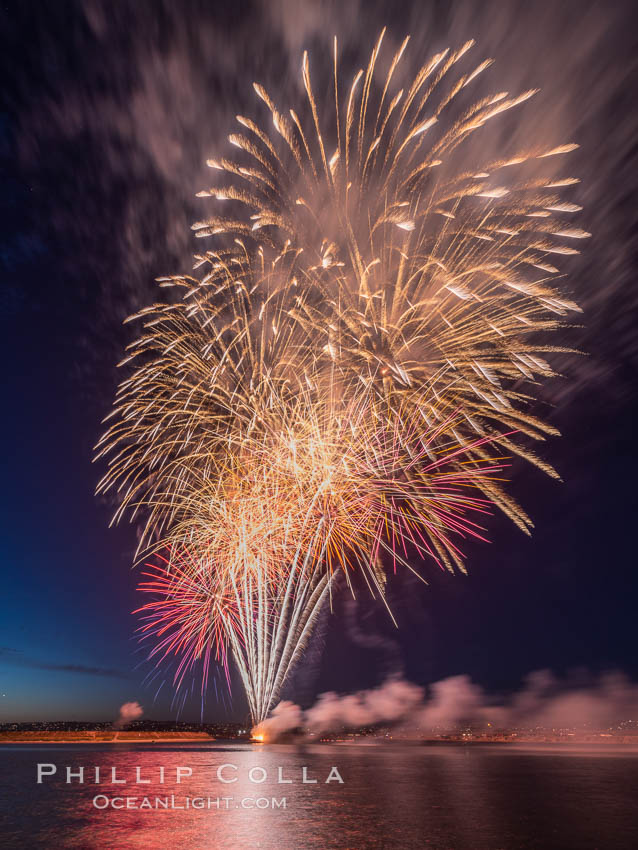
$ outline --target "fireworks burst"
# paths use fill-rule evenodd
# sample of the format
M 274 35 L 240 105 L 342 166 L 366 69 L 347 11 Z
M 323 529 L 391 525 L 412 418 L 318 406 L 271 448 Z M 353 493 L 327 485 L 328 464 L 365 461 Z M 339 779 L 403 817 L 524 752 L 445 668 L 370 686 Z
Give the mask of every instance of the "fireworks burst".
M 382 34 L 367 65 L 343 94 L 335 45 L 332 108 L 321 110 L 313 92 L 307 54 L 302 62 L 306 101 L 300 112 L 282 113 L 260 85 L 254 88 L 272 116 L 273 136 L 250 119 L 238 117 L 242 131 L 229 137 L 239 158 L 208 161 L 220 176 L 219 185 L 203 193 L 231 209 L 194 225 L 197 237 L 215 236 L 218 246 L 195 257 L 202 276 L 164 277 L 159 284 L 178 290 L 174 302 L 153 304 L 137 315 L 144 329 L 127 353 L 134 370 L 120 386 L 110 425 L 98 447 L 110 464 L 98 490 L 117 490 L 121 502 L 114 519 L 141 514 L 144 523 L 139 555 L 167 550 L 165 566 L 143 587 L 158 596 L 142 609 L 148 619 L 143 629 L 157 637 L 153 657 L 180 656 L 176 685 L 199 658 L 204 660 L 204 686 L 211 657 L 223 663 L 229 646 L 242 675 L 254 722 L 265 718 L 309 636 L 336 575 L 362 572 L 372 591 L 384 598 L 384 562 L 409 564 L 410 553 L 464 569 L 458 537 L 484 537 L 476 518 L 495 504 L 526 532 L 532 522 L 499 481 L 503 453 L 521 455 L 551 475 L 556 472 L 513 434 L 539 440 L 556 431 L 530 411 L 538 379 L 554 374 L 546 354 L 566 349 L 544 343 L 544 332 L 557 330 L 577 305 L 556 288 L 555 256 L 574 253 L 573 242 L 588 235 L 565 221 L 579 206 L 560 200 L 557 191 L 578 181 L 543 168 L 575 145 L 529 150 L 487 160 L 471 146 L 475 132 L 534 95 L 497 92 L 473 103 L 465 88 L 491 64 L 488 60 L 463 71 L 472 43 L 433 56 L 408 84 L 402 63 L 407 39 L 380 76 Z

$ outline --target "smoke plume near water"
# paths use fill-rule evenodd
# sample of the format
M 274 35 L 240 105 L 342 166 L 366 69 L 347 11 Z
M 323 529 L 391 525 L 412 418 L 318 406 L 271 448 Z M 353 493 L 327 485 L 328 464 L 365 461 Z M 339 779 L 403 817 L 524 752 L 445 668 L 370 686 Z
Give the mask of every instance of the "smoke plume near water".
M 138 719 L 143 715 L 143 708 L 137 701 L 124 703 L 119 710 L 119 715 L 114 724 L 114 729 L 121 730 L 129 724 Z
M 638 685 L 630 682 L 623 673 L 611 672 L 579 684 L 557 680 L 549 671 L 536 671 L 527 677 L 522 688 L 506 698 L 492 697 L 466 675 L 453 676 L 435 683 L 424 689 L 399 677 L 392 677 L 377 688 L 348 695 L 339 695 L 333 692 L 321 694 L 315 704 L 304 712 L 298 705 L 288 701 L 279 703 L 268 719 L 253 729 L 253 734 L 271 742 L 288 733 L 300 730 L 312 735 L 376 725 L 392 726 L 420 738 L 452 733 L 469 725 L 475 728 L 510 729 L 515 728 L 582 729 L 603 730 L 620 722 L 632 719 L 638 723 Z

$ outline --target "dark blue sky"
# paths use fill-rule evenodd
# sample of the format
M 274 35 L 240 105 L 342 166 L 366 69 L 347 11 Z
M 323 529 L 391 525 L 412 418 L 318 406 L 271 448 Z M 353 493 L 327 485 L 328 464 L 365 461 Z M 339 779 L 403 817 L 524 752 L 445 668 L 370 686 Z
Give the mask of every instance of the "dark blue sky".
M 107 529 L 112 507 L 92 496 L 100 471 L 90 460 L 118 380 L 114 365 L 128 339 L 120 321 L 153 297 L 153 277 L 187 268 L 194 243 L 188 225 L 197 215 L 193 194 L 203 187 L 204 164 L 236 112 L 254 108 L 249 85 L 255 77 L 294 93 L 300 47 L 306 43 L 324 49 L 318 23 L 301 8 L 295 28 L 256 3 L 117 3 L 107 16 L 101 3 L 4 3 L 0 15 L 0 60 L 3 83 L 0 139 L 3 179 L 0 238 L 3 486 L 0 505 L 3 578 L 0 629 L 0 720 L 110 719 L 123 701 L 140 700 L 151 717 L 174 717 L 168 695 L 151 707 L 154 688 L 145 687 L 133 636 L 136 576 L 130 568 L 136 538 L 134 526 Z M 307 701 L 321 689 L 349 690 L 376 684 L 385 674 L 400 671 L 421 684 L 465 672 L 491 690 L 513 689 L 530 670 L 621 670 L 638 678 L 634 625 L 638 580 L 635 563 L 636 284 L 635 192 L 636 188 L 635 44 L 629 4 L 620 4 L 610 19 L 594 4 L 510 4 L 505 15 L 495 3 L 493 16 L 478 15 L 476 3 L 427 3 L 427 34 L 410 3 L 393 4 L 393 33 L 417 29 L 426 52 L 472 33 L 517 85 L 538 76 L 548 91 L 549 114 L 564 116 L 571 137 L 582 144 L 573 165 L 583 178 L 584 226 L 595 234 L 574 271 L 574 293 L 584 303 L 586 327 L 569 340 L 592 354 L 567 367 L 570 375 L 550 388 L 546 413 L 565 435 L 542 449 L 565 479 L 560 485 L 523 466 L 511 468 L 513 491 L 537 523 L 530 540 L 499 516 L 490 523 L 491 544 L 468 547 L 471 576 L 452 578 L 427 567 L 428 588 L 404 574 L 390 581 L 390 596 L 400 630 L 362 592 L 355 603 L 343 596 L 320 627 L 308 661 L 290 685 L 294 697 Z M 368 53 L 371 36 L 386 22 L 383 3 L 374 2 L 360 34 L 338 4 L 328 7 L 349 51 Z M 242 716 L 245 708 L 236 688 L 233 710 L 209 697 L 205 717 Z M 184 716 L 199 717 L 199 700 L 191 699 Z M 527 72 L 524 58 L 537 55 L 538 63 Z

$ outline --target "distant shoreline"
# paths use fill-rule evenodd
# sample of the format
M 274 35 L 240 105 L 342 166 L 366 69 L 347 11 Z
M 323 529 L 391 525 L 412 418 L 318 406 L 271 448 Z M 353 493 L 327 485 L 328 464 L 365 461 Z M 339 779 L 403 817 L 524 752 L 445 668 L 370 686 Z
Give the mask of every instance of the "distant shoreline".
M 175 738 L 155 739 L 146 740 L 142 739 L 96 740 L 89 740 L 85 739 L 79 740 L 60 739 L 62 740 L 42 739 L 25 740 L 23 739 L 0 739 L 0 746 L 7 744 L 48 744 L 46 745 L 55 744 L 115 744 L 148 743 L 158 744 L 159 743 L 180 743 L 202 741 L 214 742 L 217 739 L 211 738 L 202 739 L 200 738 Z
M 478 747 L 494 746 L 514 749 L 535 748 L 574 750 L 581 748 L 605 750 L 618 749 L 638 751 L 638 741 L 635 736 L 612 736 L 604 738 L 574 739 L 541 739 L 535 738 L 466 740 L 458 739 L 399 739 L 389 740 L 364 737 L 356 739 L 313 740 L 308 738 L 276 741 L 265 743 L 301 743 L 319 746 L 325 745 L 348 746 L 386 746 L 447 747 L 451 746 Z M 248 738 L 238 738 L 212 735 L 206 732 L 122 731 L 89 730 L 74 732 L 27 732 L 0 732 L 0 745 L 36 744 L 41 745 L 72 745 L 193 743 L 233 742 L 238 743 L 256 743 Z
M 203 732 L 166 733 L 158 732 L 122 732 L 86 731 L 84 732 L 44 732 L 0 733 L 0 744 L 97 744 L 140 743 L 176 743 L 204 741 L 209 742 L 216 741 L 215 737 Z

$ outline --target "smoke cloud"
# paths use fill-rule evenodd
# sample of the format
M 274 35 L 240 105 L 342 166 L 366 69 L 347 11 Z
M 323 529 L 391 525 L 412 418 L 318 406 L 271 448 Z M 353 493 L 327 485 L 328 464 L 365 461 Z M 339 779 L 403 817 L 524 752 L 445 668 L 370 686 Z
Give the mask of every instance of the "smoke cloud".
M 423 699 L 423 689 L 404 680 L 396 678 L 388 680 L 380 688 L 345 696 L 329 693 L 322 694 L 316 704 L 306 712 L 305 719 L 306 726 L 313 732 L 322 732 L 343 727 L 356 727 L 372 725 L 378 723 L 394 723 L 411 714 Z
M 490 724 L 493 729 L 536 728 L 559 729 L 580 728 L 605 729 L 621 721 L 638 717 L 638 685 L 631 682 L 620 672 L 611 672 L 585 682 L 560 681 L 550 671 L 536 671 L 527 677 L 521 689 L 506 698 L 491 696 L 466 675 L 453 676 L 432 684 L 425 690 L 401 678 L 390 678 L 378 688 L 343 696 L 332 692 L 321 694 L 315 705 L 304 712 L 292 702 L 282 702 L 274 710 L 271 716 L 252 732 L 273 740 L 300 729 L 309 734 L 318 734 L 377 725 L 398 727 L 417 736 L 429 737 L 451 733 L 468 725 L 478 729 Z
M 143 715 L 143 708 L 137 701 L 124 703 L 119 710 L 119 715 L 114 724 L 114 729 L 122 729 L 129 724 L 138 719 Z

